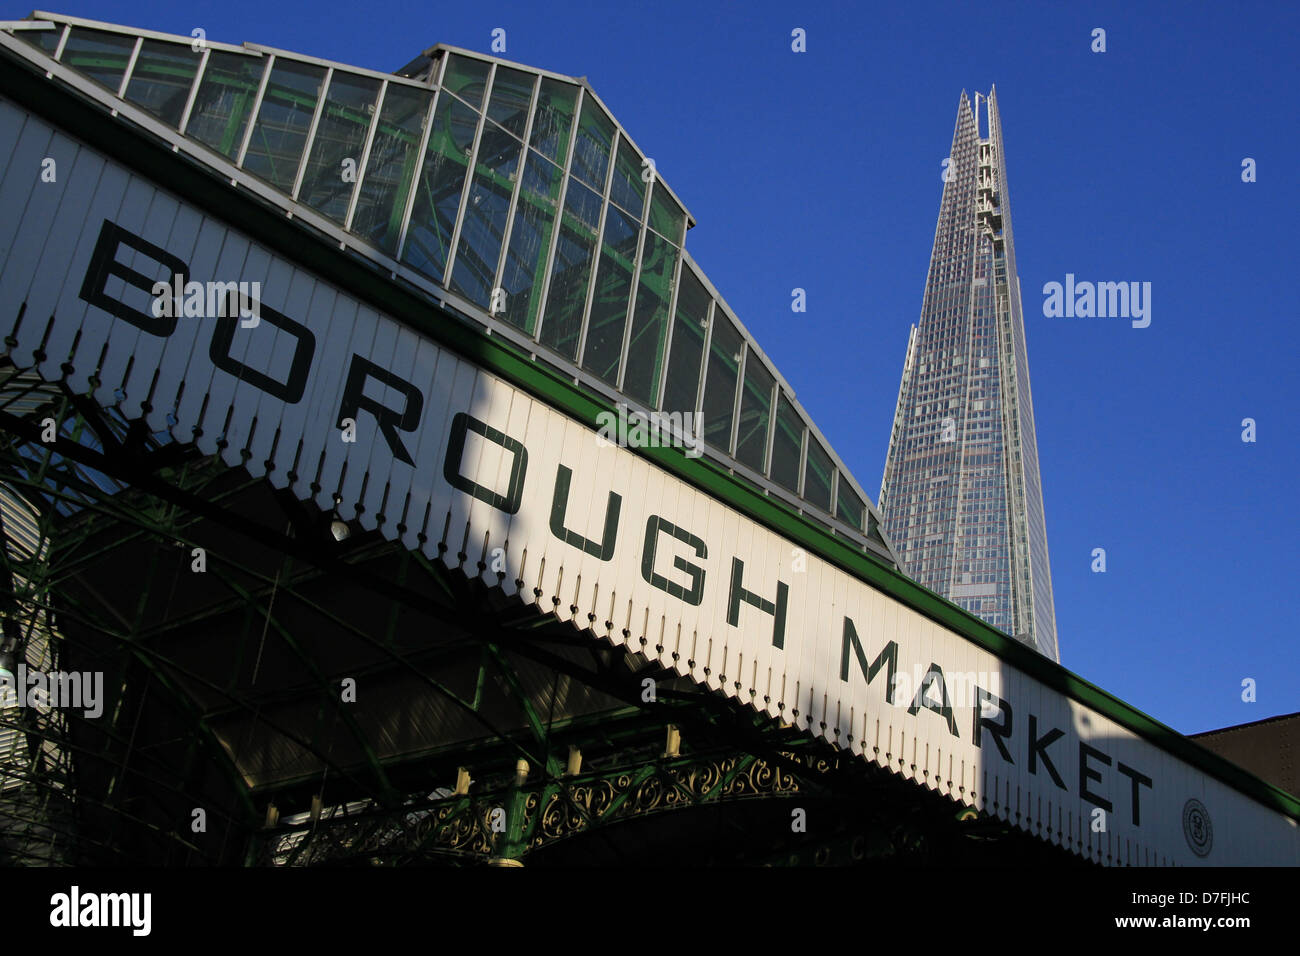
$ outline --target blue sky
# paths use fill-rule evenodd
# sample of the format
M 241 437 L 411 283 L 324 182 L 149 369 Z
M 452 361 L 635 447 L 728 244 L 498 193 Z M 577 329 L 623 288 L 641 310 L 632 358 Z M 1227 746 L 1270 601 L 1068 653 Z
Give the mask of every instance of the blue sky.
M 57 12 L 183 34 L 202 26 L 211 40 L 257 42 L 390 72 L 438 41 L 488 52 L 493 28 L 506 30 L 506 58 L 587 78 L 698 219 L 686 245 L 783 373 L 837 451 L 872 495 L 878 490 L 910 322 L 917 320 L 959 94 L 998 86 L 1027 333 L 1062 660 L 1067 667 L 1185 734 L 1300 710 L 1300 655 L 1292 621 L 1300 526 L 1293 503 L 1300 473 L 1296 242 L 1300 12 L 1290 4 L 916 4 L 896 5 L 664 2 L 652 5 L 549 3 L 305 3 L 67 0 Z M 1042 285 L 1068 273 L 1082 280 L 1151 282 L 1151 325 L 1137 330 L 1124 319 L 1044 318 Z M 807 289 L 808 312 L 790 312 L 793 287 Z M 1106 548 L 1107 572 L 1091 572 L 1092 550 Z M 806 30 L 807 53 L 790 50 L 794 28 Z M 1092 30 L 1106 30 L 1106 53 L 1091 52 Z M 1257 161 L 1257 182 L 1240 180 L 1245 157 Z M 1257 420 L 1257 442 L 1240 440 L 1246 417 Z M 1257 702 L 1241 700 L 1245 678 L 1257 681 Z

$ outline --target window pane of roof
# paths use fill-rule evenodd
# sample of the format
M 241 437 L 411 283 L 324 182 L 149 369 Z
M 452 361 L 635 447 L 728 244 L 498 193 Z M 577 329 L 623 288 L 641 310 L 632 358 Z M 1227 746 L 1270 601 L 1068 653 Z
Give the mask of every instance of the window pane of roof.
M 267 60 L 263 58 L 224 51 L 214 51 L 210 54 L 185 133 L 230 159 L 235 159 L 242 143 L 246 126 Z
M 612 385 L 617 383 L 639 232 L 635 222 L 612 207 L 608 206 L 598 274 L 596 278 L 582 366 Z
M 584 97 L 572 164 L 572 173 L 603 195 L 614 130 L 613 124 L 591 95 Z
M 494 124 L 485 122 L 480 142 L 450 285 L 451 289 L 485 308 L 489 308 L 508 215 L 521 157 L 522 143 Z
M 14 35 L 39 48 L 52 57 L 57 48 L 63 29 L 61 24 L 52 29 L 23 29 L 14 31 Z
M 144 39 L 124 97 L 129 101 L 140 106 L 170 126 L 178 127 L 202 55 L 187 45 Z
M 673 276 L 678 256 L 677 248 L 652 233 L 646 233 L 641 259 L 641 270 L 632 319 L 627 361 L 622 391 L 647 407 L 656 408 L 663 363 Z
M 490 65 L 485 61 L 451 53 L 443 81 L 443 88 L 452 92 L 477 109 L 481 109 L 484 90 L 486 86 Z
M 615 166 L 611 184 L 611 199 L 638 221 L 641 221 L 644 204 L 645 184 L 641 179 L 641 157 L 626 139 L 620 135 Z
M 502 282 L 506 295 L 505 321 L 531 334 L 535 331 L 538 306 L 544 286 L 545 271 L 563 177 L 559 167 L 549 162 L 535 151 L 529 149 L 519 198 L 516 208 Z
M 867 513 L 867 534 L 870 539 L 884 545 L 884 539 L 881 533 L 878 521 L 874 514 L 869 511 Z
M 838 517 L 850 526 L 862 530 L 863 501 L 853 490 L 841 472 L 838 488 L 836 511 Z
M 358 175 L 366 139 L 373 116 L 381 81 L 336 70 L 332 77 L 326 99 L 311 147 L 311 152 L 298 199 L 340 223 L 344 222 Z M 345 178 L 345 160 L 351 160 L 351 174 Z
M 555 162 L 562 164 L 566 161 L 569 136 L 571 131 L 578 87 L 549 78 L 542 78 L 533 125 L 530 145 Z
M 136 37 L 81 27 L 72 27 L 60 61 L 116 93 L 135 45 Z
M 443 283 L 455 219 L 460 207 L 462 191 L 479 115 L 452 97 L 439 95 L 435 111 L 435 117 L 422 167 L 402 259 L 435 282 Z
M 832 466 L 829 457 L 816 440 L 809 435 L 809 441 L 805 473 L 804 492 L 804 500 L 828 513 L 830 507 Z
M 741 335 L 719 307 L 714 309 L 713 331 L 709 352 L 707 377 L 702 410 L 705 441 L 719 451 L 730 454 L 730 441 L 734 407 L 743 342 Z
M 531 101 L 535 75 L 499 65 L 494 78 L 488 113 L 490 118 L 521 139 L 524 135 Z
M 684 242 L 686 213 L 671 196 L 666 188 L 656 179 L 652 191 L 650 214 L 650 226 L 662 235 L 679 246 Z
M 292 191 L 326 72 L 323 67 L 286 59 L 276 59 L 242 167 L 287 193 Z
M 550 283 L 540 341 L 572 361 L 576 358 L 589 279 L 592 271 L 601 206 L 600 197 L 570 177 L 567 189 L 561 228 L 550 278 Z
M 664 393 L 663 410 L 673 412 L 695 412 L 700 371 L 710 298 L 706 290 L 691 268 L 683 265 L 668 364 L 668 376 Z
M 393 255 L 396 251 L 408 197 L 415 180 L 420 158 L 417 153 L 426 120 L 431 93 L 399 84 L 390 84 L 385 95 L 379 121 L 362 181 L 351 231 Z
M 755 353 L 751 351 L 747 359 L 740 408 L 740 416 L 737 436 L 736 459 L 761 473 L 766 473 L 767 434 L 770 417 L 774 380 Z
M 772 480 L 793 493 L 798 494 L 799 470 L 804 430 L 803 422 L 783 390 L 778 399 L 770 474 Z

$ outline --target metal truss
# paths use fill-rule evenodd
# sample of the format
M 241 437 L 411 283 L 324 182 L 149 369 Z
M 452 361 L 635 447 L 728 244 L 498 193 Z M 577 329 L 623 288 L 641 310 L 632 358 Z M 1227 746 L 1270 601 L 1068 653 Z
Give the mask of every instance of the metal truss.
M 354 527 L 336 528 L 331 515 L 86 401 L 61 387 L 0 367 L 0 486 L 30 506 L 39 547 L 6 547 L 0 577 L 5 652 L 35 668 L 103 671 L 105 711 L 96 719 L 66 708 L 6 709 L 0 718 L 25 744 L 4 754 L 0 847 L 9 862 L 307 865 L 504 864 L 591 861 L 623 862 L 708 845 L 714 862 L 815 863 L 916 855 L 934 835 L 952 830 L 956 806 L 812 740 L 790 726 L 718 697 L 639 655 L 584 634 L 467 576 Z M 350 655 L 346 673 L 364 687 L 401 687 L 401 696 L 363 713 L 338 694 L 339 666 L 318 642 L 324 632 Z M 397 748 L 384 742 L 411 699 L 423 700 L 427 713 L 413 738 Z M 192 651 L 215 633 L 222 636 L 223 668 Z M 812 838 L 790 828 L 796 808 L 813 815 Z M 201 575 L 190 566 L 201 551 L 206 565 Z

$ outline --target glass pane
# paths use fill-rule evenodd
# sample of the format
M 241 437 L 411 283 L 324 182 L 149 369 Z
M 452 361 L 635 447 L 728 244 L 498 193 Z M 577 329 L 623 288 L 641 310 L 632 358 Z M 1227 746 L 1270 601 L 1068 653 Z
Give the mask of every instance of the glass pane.
M 603 194 L 613 136 L 614 127 L 611 121 L 591 96 L 586 96 L 584 100 L 574 151 L 572 172 L 597 191 Z
M 871 539 L 883 545 L 885 542 L 881 532 L 879 523 L 874 514 L 867 512 L 867 536 Z
M 620 137 L 614 172 L 611 184 L 611 199 L 637 220 L 641 220 L 644 203 L 645 184 L 641 179 L 641 157 L 625 138 Z
M 450 286 L 456 292 L 485 308 L 489 308 L 511 200 L 515 185 L 522 146 L 520 142 L 492 123 L 485 123 L 480 143 Z
M 237 157 L 266 62 L 263 58 L 222 51 L 211 51 L 185 133 L 232 160 Z
M 830 505 L 832 467 L 829 456 L 810 435 L 805 473 L 804 499 L 824 511 L 829 511 Z
M 588 285 L 593 263 L 602 202 L 598 195 L 571 178 L 568 184 L 557 248 L 552 269 L 540 341 L 571 360 L 576 359 Z
M 126 91 L 125 99 L 143 108 L 170 126 L 178 128 L 202 54 L 193 52 L 190 46 L 149 39 L 145 39 Z
M 525 131 L 534 82 L 534 75 L 499 65 L 494 78 L 488 113 L 488 117 L 522 140 Z
M 557 163 L 563 164 L 567 158 L 568 143 L 576 103 L 577 87 L 549 78 L 542 78 L 533 125 L 530 145 Z
M 633 312 L 626 370 L 622 391 L 651 409 L 657 407 L 659 385 L 662 369 L 673 276 L 678 254 L 674 246 L 651 233 L 646 233 L 641 261 L 641 271 Z
M 244 161 L 243 168 L 285 192 L 291 192 L 293 187 L 326 72 L 323 67 L 277 58 L 272 71 Z
M 861 499 L 853 490 L 841 472 L 837 495 L 836 513 L 840 519 L 851 526 L 860 530 L 862 529 L 863 503 Z
M 650 225 L 661 235 L 680 246 L 684 239 L 686 219 L 685 213 L 660 182 L 656 179 L 652 192 L 650 212 Z
M 136 37 L 79 27 L 72 27 L 64 49 L 61 61 L 114 92 L 119 88 L 136 41 Z
M 766 473 L 766 461 L 768 426 L 775 380 L 752 350 L 747 358 L 740 409 L 740 416 L 737 436 L 736 459 L 761 473 Z
M 477 109 L 481 109 L 484 90 L 486 86 L 490 66 L 487 62 L 451 53 L 443 83 L 443 88 L 451 91 Z
M 459 210 L 465 177 L 479 115 L 453 98 L 440 95 L 435 110 L 435 119 L 422 165 L 416 198 L 401 259 L 437 283 L 443 282 L 455 220 Z
M 684 265 L 682 269 L 668 365 L 668 376 L 664 394 L 663 410 L 673 412 L 695 412 L 700 370 L 703 352 L 710 298 L 703 285 L 691 269 Z
M 804 426 L 795 409 L 785 393 L 781 391 L 778 401 L 770 475 L 772 480 L 793 493 L 798 494 L 799 472 Z
M 52 57 L 57 48 L 63 29 L 62 24 L 52 29 L 29 29 L 15 30 L 14 35 L 37 47 Z
M 505 321 L 531 334 L 535 331 L 538 306 L 544 286 L 545 272 L 563 176 L 559 167 L 542 158 L 537 152 L 529 150 L 510 240 L 502 282 L 506 295 Z
M 377 79 L 336 71 L 333 75 L 310 151 L 308 163 L 298 200 L 340 223 L 344 222 L 358 175 L 365 143 L 381 84 Z
M 582 365 L 611 385 L 617 384 L 639 232 L 635 222 L 612 207 L 608 206 L 599 269 L 596 280 Z
M 741 336 L 719 307 L 715 309 L 714 325 L 708 360 L 708 367 L 702 413 L 705 439 L 713 448 L 729 454 L 732 421 L 743 341 Z
M 405 209 L 419 163 L 418 150 L 428 111 L 430 92 L 391 83 L 386 91 L 379 121 L 363 178 L 351 228 L 353 233 L 368 240 L 389 254 L 396 253 Z

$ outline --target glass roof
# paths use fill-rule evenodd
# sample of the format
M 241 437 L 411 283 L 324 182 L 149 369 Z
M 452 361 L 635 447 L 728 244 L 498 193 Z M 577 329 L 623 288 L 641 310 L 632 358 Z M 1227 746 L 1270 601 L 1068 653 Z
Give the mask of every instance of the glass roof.
M 391 75 L 248 43 L 236 46 L 38 12 L 23 21 L 0 22 L 0 29 L 27 42 L 14 48 L 54 76 L 363 256 L 592 391 L 657 421 L 737 476 L 896 565 L 873 504 L 798 403 L 787 383 L 683 247 L 694 218 L 585 81 L 456 48 L 437 45 Z

